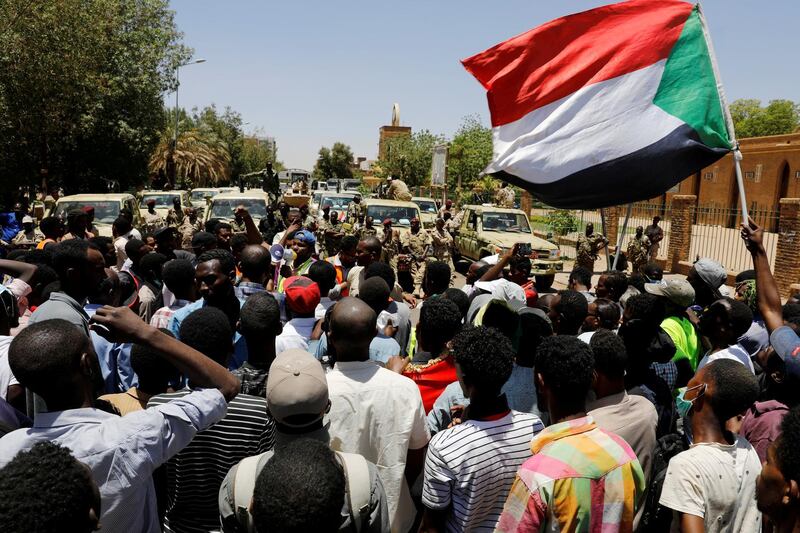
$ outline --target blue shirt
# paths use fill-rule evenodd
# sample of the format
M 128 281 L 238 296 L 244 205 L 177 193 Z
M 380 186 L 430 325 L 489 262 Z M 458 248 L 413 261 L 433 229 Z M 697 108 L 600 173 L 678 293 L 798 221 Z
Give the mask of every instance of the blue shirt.
M 202 298 L 176 311 L 171 317 L 168 328 L 178 340 L 180 339 L 179 332 L 182 321 L 193 312 L 206 306 L 205 298 Z M 233 337 L 234 349 L 234 355 L 228 363 L 228 370 L 234 370 L 240 367 L 244 362 L 248 360 L 248 352 L 246 343 L 244 338 L 238 331 L 234 331 Z M 244 304 L 244 300 L 239 299 L 240 307 Z
M 377 335 L 371 342 L 369 348 L 369 359 L 377 362 L 385 366 L 390 357 L 400 355 L 400 344 L 393 338 L 382 335 Z M 316 344 L 316 349 L 312 352 L 318 360 L 323 361 L 327 358 L 327 337 L 324 332 Z M 313 350 L 309 342 L 309 351 Z
M 69 448 L 76 459 L 89 467 L 100 491 L 102 506 L 100 519 L 104 530 L 111 532 L 150 533 L 161 532 L 152 475 L 153 471 L 189 444 L 197 433 L 221 420 L 227 413 L 227 403 L 218 389 L 203 389 L 163 405 L 131 413 L 121 417 L 92 408 L 83 408 L 37 414 L 32 428 L 16 430 L 0 438 L 0 467 L 5 466 L 20 451 L 29 449 L 38 442 L 52 441 Z
M 112 343 L 105 339 L 94 331 L 90 331 L 91 338 L 101 369 L 105 385 L 103 390 L 107 394 L 124 392 L 133 387 L 138 386 L 138 379 L 133 370 L 130 363 L 131 343 Z M 88 304 L 83 308 L 87 314 L 91 318 L 102 305 Z

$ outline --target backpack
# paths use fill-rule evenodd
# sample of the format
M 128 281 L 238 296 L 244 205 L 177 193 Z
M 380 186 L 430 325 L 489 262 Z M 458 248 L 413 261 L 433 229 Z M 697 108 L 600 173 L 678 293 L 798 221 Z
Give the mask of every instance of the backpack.
M 346 497 L 348 504 L 351 521 L 357 533 L 366 530 L 370 512 L 371 480 L 369 474 L 368 464 L 365 458 L 358 454 L 345 453 L 336 451 L 336 454 L 344 469 L 346 481 Z M 233 484 L 234 510 L 238 523 L 249 533 L 255 532 L 250 510 L 256 479 L 259 473 L 258 464 L 263 456 L 273 452 L 267 452 L 245 458 L 238 465 Z
M 669 533 L 673 515 L 672 509 L 660 505 L 659 501 L 666 475 L 670 459 L 688 448 L 683 437 L 676 433 L 671 433 L 658 438 L 653 454 L 650 481 L 644 504 L 644 509 L 638 531 L 653 533 Z

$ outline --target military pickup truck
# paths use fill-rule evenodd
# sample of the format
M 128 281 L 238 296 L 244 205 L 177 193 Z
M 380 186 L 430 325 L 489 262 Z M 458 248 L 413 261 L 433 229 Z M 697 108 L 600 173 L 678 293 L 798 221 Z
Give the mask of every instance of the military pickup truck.
M 531 247 L 532 274 L 537 275 L 552 274 L 563 271 L 563 263 L 558 246 L 533 235 L 528 218 L 522 210 L 488 205 L 467 205 L 462 207 L 464 213 L 461 224 L 457 229 L 455 240 L 460 257 L 475 261 L 496 254 L 503 254 L 516 243 L 529 243 Z

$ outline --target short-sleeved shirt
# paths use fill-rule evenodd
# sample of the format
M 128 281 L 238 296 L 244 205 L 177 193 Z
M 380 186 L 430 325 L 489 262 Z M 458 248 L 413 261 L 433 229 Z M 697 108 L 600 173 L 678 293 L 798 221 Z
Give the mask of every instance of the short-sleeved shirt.
M 697 367 L 698 371 L 708 364 L 716 360 L 723 359 L 730 359 L 741 363 L 750 370 L 751 373 L 755 374 L 754 366 L 749 354 L 740 345 L 736 344 L 737 345 L 732 345 L 725 349 L 712 353 L 708 353 L 702 358 Z
M 673 510 L 703 518 L 706 533 L 757 532 L 761 530 L 761 514 L 756 505 L 756 480 L 761 471 L 761 463 L 755 450 L 743 437 L 737 436 L 736 443 L 729 445 L 710 443 L 698 443 L 670 459 L 659 503 Z
M 39 442 L 52 441 L 69 448 L 76 459 L 89 467 L 100 492 L 102 503 L 100 520 L 106 531 L 144 532 L 151 533 L 160 532 L 155 489 L 152 480 L 152 472 L 188 445 L 198 432 L 221 420 L 226 414 L 227 404 L 222 394 L 216 389 L 203 389 L 159 406 L 132 413 L 122 417 L 91 408 L 38 413 L 32 428 L 15 430 L 0 439 L 0 467 L 4 466 L 20 451 L 29 449 Z
M 582 531 L 625 532 L 632 531 L 635 510 L 641 501 L 645 486 L 644 475 L 632 449 L 622 438 L 597 426 L 591 416 L 550 425 L 531 441 L 532 457 L 523 463 L 512 486 L 496 531 Z M 590 524 L 597 524 L 597 529 L 589 529 Z
M 246 457 L 259 454 L 271 449 L 274 443 L 274 422 L 268 414 L 265 398 L 239 394 L 228 405 L 227 414 L 214 425 L 198 432 L 190 444 L 167 463 L 168 501 L 163 526 L 165 532 L 182 532 L 211 531 L 217 529 L 219 524 L 217 501 L 220 484 L 231 467 Z M 150 399 L 148 407 L 163 405 L 191 394 L 188 389 L 173 393 L 157 395 Z
M 32 314 L 29 320 L 29 325 L 46 320 L 53 319 L 60 319 L 68 321 L 83 331 L 89 337 L 89 315 L 85 312 L 83 304 L 77 301 L 65 293 L 61 292 L 53 292 L 50 296 L 49 300 L 40 305 Z
M 408 531 L 414 522 L 414 507 L 404 475 L 408 450 L 424 448 L 430 438 L 425 419 L 425 415 L 419 389 L 411 380 L 396 373 L 381 367 L 371 361 L 337 362 L 334 369 L 327 374 L 331 404 L 330 419 L 331 447 L 336 450 L 351 453 L 357 453 L 376 464 L 386 493 L 390 520 L 394 531 Z
M 502 512 L 505 500 L 518 468 L 529 456 L 530 443 L 534 436 L 544 429 L 542 421 L 535 415 L 510 410 L 504 417 L 494 420 L 470 420 L 436 434 L 430 442 L 425 463 L 422 503 L 428 508 L 438 510 L 450 509 L 447 520 L 446 531 L 494 530 Z

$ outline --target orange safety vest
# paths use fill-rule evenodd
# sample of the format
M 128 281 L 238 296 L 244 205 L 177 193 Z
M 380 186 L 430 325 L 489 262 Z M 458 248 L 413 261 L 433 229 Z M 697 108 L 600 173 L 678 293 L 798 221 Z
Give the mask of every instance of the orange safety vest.
M 335 256 L 333 256 L 327 259 L 328 262 L 334 266 L 336 273 L 336 283 L 339 284 L 344 283 L 346 280 L 344 274 L 344 269 L 340 262 L 337 266 L 336 259 L 338 258 L 338 254 Z M 349 288 L 341 291 L 341 297 L 345 297 L 349 296 Z

